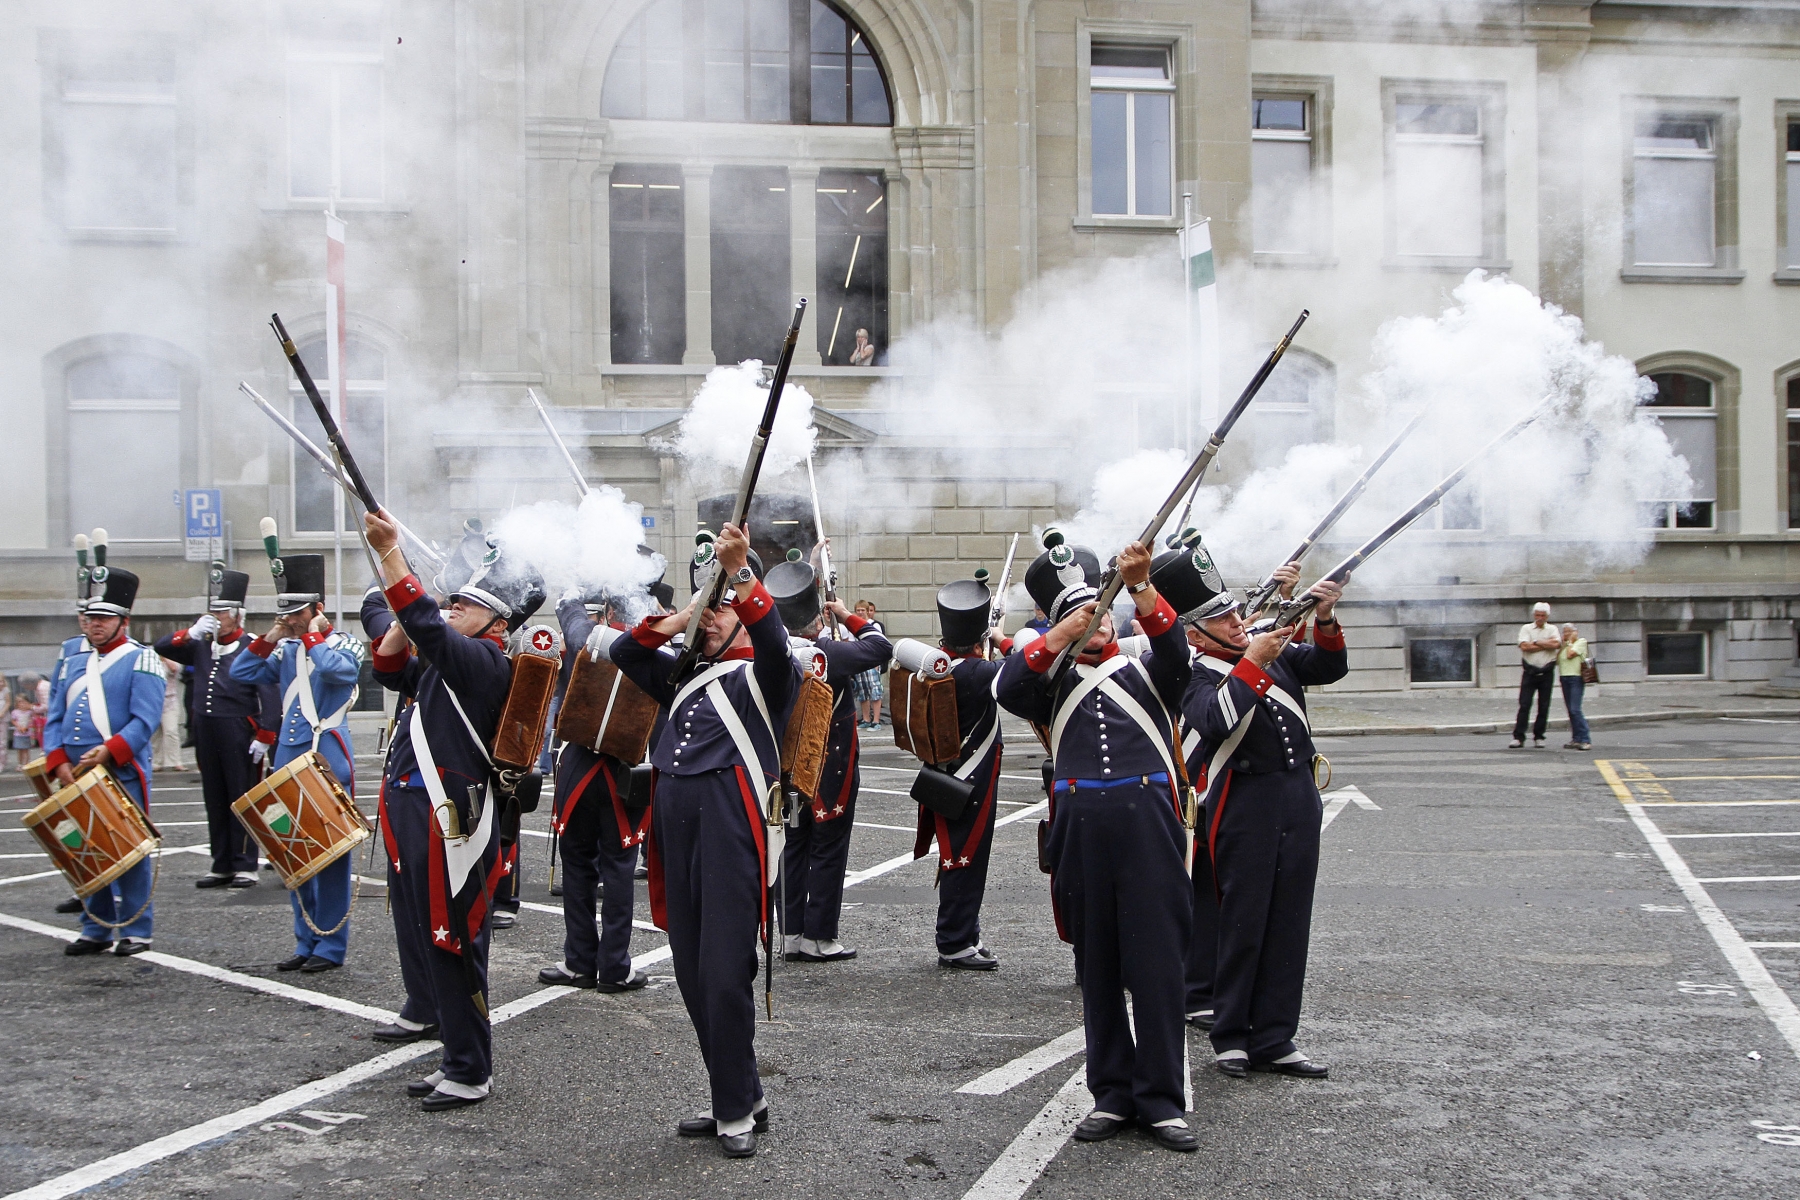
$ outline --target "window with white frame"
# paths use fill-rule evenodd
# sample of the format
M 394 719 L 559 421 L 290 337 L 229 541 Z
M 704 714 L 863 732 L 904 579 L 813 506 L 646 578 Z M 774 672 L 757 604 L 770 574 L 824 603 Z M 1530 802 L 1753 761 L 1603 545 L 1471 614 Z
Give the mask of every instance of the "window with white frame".
M 1652 113 L 1639 116 L 1633 143 L 1631 225 L 1633 265 L 1645 266 L 1714 266 L 1717 262 L 1716 200 L 1718 155 L 1718 129 L 1715 117 Z
M 49 180 L 60 195 L 60 221 L 71 233 L 132 234 L 174 234 L 177 224 L 181 162 L 175 55 L 168 47 L 134 41 L 69 46 L 58 62 L 59 86 L 47 103 L 45 145 Z
M 378 52 L 297 51 L 290 54 L 288 66 L 288 198 L 309 201 L 380 201 L 384 195 L 382 62 Z
M 1686 460 L 1693 485 L 1692 500 L 1647 500 L 1642 505 L 1642 526 L 1654 529 L 1713 529 L 1715 522 L 1718 420 L 1715 387 L 1710 379 L 1686 372 L 1672 371 L 1651 374 L 1650 378 L 1656 389 L 1654 396 L 1646 401 L 1675 451 Z
M 356 448 L 357 463 L 378 497 L 387 495 L 386 458 L 386 357 L 378 346 L 355 336 L 348 336 L 342 358 L 346 377 L 345 412 L 338 417 L 347 441 Z M 297 533 L 331 533 L 334 523 L 334 486 L 309 456 L 296 449 L 292 450 L 293 526 Z M 324 337 L 315 337 L 299 346 L 299 354 L 329 404 L 335 393 L 335 381 L 329 378 Z M 289 388 L 293 422 L 318 446 L 328 444 L 318 418 L 297 380 L 291 378 Z M 355 520 L 353 509 L 346 509 L 346 521 Z
M 1395 256 L 1403 258 L 1478 260 L 1489 254 L 1489 120 L 1481 97 L 1398 92 L 1392 96 L 1389 193 L 1392 213 L 1392 249 Z
M 180 374 L 175 365 L 148 354 L 125 352 L 97 355 L 77 360 L 66 369 L 69 512 L 71 527 L 80 531 L 103 525 L 116 540 L 173 541 L 180 534 L 180 460 L 182 397 Z
M 1257 94 L 1253 97 L 1251 139 L 1253 248 L 1256 253 L 1300 255 L 1316 254 L 1319 249 L 1319 218 L 1316 211 L 1318 155 L 1316 98 L 1311 94 Z
M 1800 119 L 1789 118 L 1785 127 L 1785 154 L 1781 169 L 1784 173 L 1785 193 L 1785 224 L 1784 255 L 1780 266 L 1789 270 L 1800 270 Z
M 1173 132 L 1175 91 L 1168 47 L 1095 44 L 1090 55 L 1090 124 L 1092 212 L 1096 215 L 1127 216 L 1169 216 L 1173 214 L 1174 141 Z

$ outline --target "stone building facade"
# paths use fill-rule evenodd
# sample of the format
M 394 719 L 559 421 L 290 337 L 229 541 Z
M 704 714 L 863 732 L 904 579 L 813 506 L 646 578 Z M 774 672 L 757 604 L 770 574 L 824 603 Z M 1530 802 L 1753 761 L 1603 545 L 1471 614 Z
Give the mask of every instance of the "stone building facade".
M 447 539 L 463 519 L 569 491 L 524 402 L 528 386 L 550 402 L 586 473 L 644 504 L 651 543 L 679 562 L 715 496 L 694 490 L 665 441 L 711 367 L 772 352 L 781 313 L 800 294 L 815 302 L 793 375 L 815 397 L 827 480 L 826 514 L 850 590 L 876 601 L 896 633 L 927 633 L 935 584 L 1000 561 L 1011 535 L 1071 514 L 1084 488 L 1012 431 L 901 432 L 892 415 L 913 382 L 886 358 L 893 341 L 942 317 L 997 330 L 1057 271 L 1104 258 L 1174 252 L 1184 195 L 1208 218 L 1219 269 L 1252 350 L 1312 306 L 1281 415 L 1245 435 L 1259 445 L 1323 436 L 1358 419 L 1356 390 L 1378 325 L 1397 314 L 1434 313 L 1471 267 L 1507 274 L 1584 319 L 1592 335 L 1658 380 L 1659 415 L 1696 466 L 1699 502 L 1663 509 L 1650 558 L 1630 574 L 1602 575 L 1475 527 L 1416 531 L 1475 567 L 1356 598 L 1353 688 L 1504 685 L 1517 675 L 1512 632 L 1537 597 L 1589 627 L 1610 682 L 1768 679 L 1794 661 L 1800 560 L 1800 203 L 1800 3 L 1363 3 L 1353 0 L 978 0 L 261 0 L 155 5 L 14 0 L 0 45 L 6 117 L 0 195 L 14 250 L 0 346 L 0 424 L 12 436 L 8 521 L 0 525 L 0 671 L 41 669 L 70 627 L 71 535 L 99 524 L 113 530 L 113 558 L 146 577 L 140 624 L 151 633 L 194 609 L 202 569 L 182 560 L 180 491 L 219 487 L 239 563 L 258 552 L 257 519 L 275 514 L 291 549 L 330 546 L 330 498 L 321 481 L 237 390 L 240 379 L 283 406 L 298 395 L 263 318 L 278 310 L 324 376 L 326 208 L 348 228 L 346 424 L 392 507 L 424 532 Z M 897 503 L 872 522 L 849 494 L 870 470 Z M 991 449 L 976 473 L 946 454 L 972 438 Z

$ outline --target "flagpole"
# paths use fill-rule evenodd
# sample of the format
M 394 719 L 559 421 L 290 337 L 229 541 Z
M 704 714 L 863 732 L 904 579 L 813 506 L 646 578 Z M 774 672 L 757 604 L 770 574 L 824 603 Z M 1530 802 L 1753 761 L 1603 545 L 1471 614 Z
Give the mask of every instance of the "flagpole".
M 1194 338 L 1195 311 L 1193 290 L 1188 281 L 1188 231 L 1191 224 L 1192 192 L 1183 192 L 1182 197 L 1182 223 L 1178 243 L 1181 260 L 1181 272 L 1187 322 L 1185 330 L 1186 353 L 1184 357 L 1184 390 L 1181 404 L 1178 410 L 1182 416 L 1181 441 L 1185 454 L 1193 454 L 1192 433 L 1194 421 L 1194 390 L 1196 383 L 1194 364 L 1195 349 Z
M 327 373 L 331 381 L 333 409 L 340 429 L 347 423 L 344 350 L 346 317 L 344 311 L 345 288 L 343 255 L 345 227 L 335 214 L 336 187 L 334 187 L 326 209 L 326 326 Z M 344 496 L 341 488 L 333 488 L 335 626 L 342 628 L 344 621 L 344 591 L 342 579 L 345 514 Z

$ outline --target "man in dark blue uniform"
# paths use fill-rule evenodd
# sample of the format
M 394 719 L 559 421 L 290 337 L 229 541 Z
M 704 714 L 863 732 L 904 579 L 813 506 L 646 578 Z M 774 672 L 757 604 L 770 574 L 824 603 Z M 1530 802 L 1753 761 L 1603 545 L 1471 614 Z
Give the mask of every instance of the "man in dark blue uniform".
M 651 751 L 655 775 L 648 859 L 653 920 L 668 933 L 675 971 L 710 1080 L 711 1108 L 677 1126 L 683 1137 L 716 1135 L 726 1157 L 754 1156 L 758 1132 L 769 1124 L 754 1054 L 756 941 L 760 923 L 770 919 L 766 903 L 782 836 L 778 813 L 770 824 L 771 793 L 778 788 L 780 742 L 801 676 L 780 616 L 757 575 L 745 530 L 727 523 L 714 546 L 704 546 L 692 577 L 695 595 L 688 608 L 670 616 L 647 618 L 609 647 L 611 657 L 633 682 L 669 709 L 669 723 Z M 700 669 L 675 682 L 670 677 L 678 657 L 663 645 L 686 627 L 692 605 L 705 603 L 713 569 L 725 571 L 727 603 L 702 613 Z
M 492 1090 L 492 1038 L 487 1006 L 487 954 L 493 894 L 499 883 L 498 797 L 488 791 L 493 769 L 488 750 L 512 681 L 504 639 L 542 604 L 543 590 L 536 576 L 492 547 L 467 582 L 450 595 L 447 615 L 410 572 L 399 546 L 398 528 L 383 513 L 365 514 L 366 536 L 380 563 L 386 596 L 397 618 L 374 653 L 375 676 L 384 686 L 416 697 L 396 731 L 385 767 L 383 809 L 391 854 L 389 882 L 397 938 L 413 940 L 413 952 L 424 962 L 430 998 L 417 1009 L 435 1016 L 444 1049 L 439 1070 L 406 1086 L 428 1112 L 480 1103 Z
M 993 598 L 980 571 L 976 579 L 953 581 L 940 589 L 936 597 L 943 650 L 951 656 L 961 750 L 956 761 L 938 765 L 969 785 L 972 800 L 954 820 L 920 805 L 914 857 L 924 857 L 936 840 L 938 859 L 938 908 L 935 937 L 940 968 L 993 972 L 1000 961 L 983 943 L 979 918 L 993 841 L 996 795 L 1003 750 L 998 707 L 992 691 L 1004 657 L 1011 650 L 1011 639 L 1000 638 L 995 646 L 1001 658 L 986 657 Z
M 190 716 L 208 826 L 212 871 L 196 881 L 196 888 L 245 888 L 257 885 L 257 846 L 230 806 L 255 784 L 261 761 L 275 741 L 281 718 L 280 694 L 272 681 L 254 685 L 234 678 L 229 669 L 234 657 L 250 644 L 241 622 L 250 577 L 244 572 L 224 570 L 208 610 L 187 629 L 164 636 L 153 645 L 159 656 L 192 668 L 195 681 Z
M 586 746 L 566 741 L 556 757 L 553 826 L 563 867 L 562 891 L 565 931 L 563 960 L 539 971 L 539 981 L 613 993 L 640 989 L 648 983 L 648 975 L 631 967 L 630 946 L 635 908 L 634 868 L 645 833 L 644 809 L 634 814 L 627 807 L 630 772 L 634 765 Z M 578 593 L 563 596 L 555 611 L 565 639 L 561 686 L 566 688 L 577 655 L 602 655 L 621 631 L 604 620 L 609 611 L 604 599 L 591 610 Z M 596 931 L 595 892 L 600 889 L 600 929 Z
M 814 566 L 792 559 L 772 567 L 765 582 L 801 654 L 822 653 L 833 698 L 824 762 L 815 796 L 801 797 L 790 815 L 779 885 L 785 958 L 789 961 L 830 962 L 855 959 L 857 951 L 838 942 L 839 924 L 856 802 L 860 786 L 859 743 L 852 681 L 858 673 L 887 666 L 893 648 L 878 626 L 855 615 L 839 600 L 822 601 Z M 826 612 L 835 618 L 843 638 L 823 629 Z
M 1325 1077 L 1328 1067 L 1310 1061 L 1293 1043 L 1300 1012 L 1319 852 L 1322 806 L 1314 775 L 1315 752 L 1305 711 L 1304 688 L 1336 682 L 1347 674 L 1347 651 L 1333 610 L 1343 590 L 1338 582 L 1320 581 L 1308 593 L 1319 597 L 1312 645 L 1290 644 L 1292 628 L 1251 636 L 1234 604 L 1200 621 L 1195 686 L 1186 705 L 1187 718 L 1202 740 L 1195 757 L 1205 768 L 1194 784 L 1205 789 L 1204 831 L 1217 881 L 1218 927 L 1211 1038 L 1220 1071 L 1236 1079 L 1253 1069 L 1304 1077 Z M 1290 563 L 1276 573 L 1289 585 L 1298 574 Z
M 1045 535 L 1046 550 L 1026 570 L 1025 587 L 1053 623 L 1044 637 L 1005 660 L 996 683 L 997 702 L 1018 716 L 1050 728 L 1055 778 L 1046 851 L 1053 866 L 1052 889 L 1059 926 L 1074 945 L 1083 998 L 1088 1083 L 1096 1107 L 1074 1130 L 1079 1141 L 1104 1141 L 1135 1119 L 1163 1146 L 1180 1152 L 1198 1149 L 1185 1120 L 1183 954 L 1190 939 L 1191 887 L 1185 864 L 1186 840 L 1174 768 L 1175 711 L 1190 680 L 1189 653 L 1174 612 L 1150 582 L 1151 553 L 1140 543 L 1128 544 L 1116 562 L 1151 647 L 1140 659 L 1121 654 L 1109 613 L 1054 684 L 1046 675 L 1061 650 L 1083 636 L 1098 593 L 1099 563 L 1091 550 L 1068 545 L 1052 530 Z

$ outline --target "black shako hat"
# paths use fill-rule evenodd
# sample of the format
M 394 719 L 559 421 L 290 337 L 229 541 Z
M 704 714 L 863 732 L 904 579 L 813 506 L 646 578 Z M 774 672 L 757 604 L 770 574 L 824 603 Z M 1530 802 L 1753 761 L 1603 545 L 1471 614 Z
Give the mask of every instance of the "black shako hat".
M 716 536 L 706 529 L 695 535 L 696 548 L 689 566 L 691 592 L 698 593 L 707 582 L 716 563 Z M 747 563 L 758 580 L 766 578 L 761 558 L 752 547 L 747 552 Z
M 771 594 L 785 627 L 791 632 L 802 630 L 819 618 L 823 610 L 823 601 L 818 586 L 817 574 L 811 564 L 800 560 L 798 549 L 789 551 L 789 558 L 769 569 L 763 581 L 765 589 Z
M 942 641 L 945 646 L 962 648 L 975 646 L 988 632 L 992 603 L 992 593 L 986 581 L 986 571 L 977 571 L 977 578 L 952 581 L 938 590 L 936 601 Z
M 1159 555 L 1153 560 L 1150 578 L 1152 584 L 1184 621 L 1195 623 L 1227 614 L 1237 607 L 1239 601 L 1228 589 L 1198 534 L 1191 531 L 1184 535 L 1178 547 Z
M 1045 529 L 1042 540 L 1046 551 L 1033 560 L 1025 574 L 1025 585 L 1034 602 L 1045 614 L 1051 624 L 1055 624 L 1075 609 L 1097 597 L 1101 575 L 1100 561 L 1094 551 L 1086 547 L 1068 544 L 1059 529 Z
M 484 606 L 505 620 L 509 632 L 515 631 L 542 606 L 547 595 L 541 574 L 519 556 L 506 554 L 502 546 L 490 537 L 481 560 L 467 582 L 448 594 L 451 599 L 461 598 Z
M 217 611 L 241 608 L 245 605 L 250 578 L 247 573 L 227 569 L 220 572 L 217 589 L 209 605 L 210 610 Z
M 139 587 L 139 577 L 129 570 L 115 567 L 96 568 L 94 582 L 103 588 L 103 594 L 90 598 L 85 611 L 88 615 L 114 615 L 129 618 Z
M 297 612 L 312 603 L 323 603 L 325 583 L 325 560 L 322 554 L 282 555 L 280 561 L 282 570 L 277 579 L 276 611 L 279 616 Z

